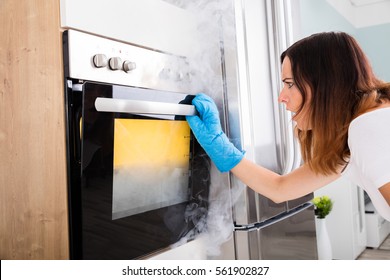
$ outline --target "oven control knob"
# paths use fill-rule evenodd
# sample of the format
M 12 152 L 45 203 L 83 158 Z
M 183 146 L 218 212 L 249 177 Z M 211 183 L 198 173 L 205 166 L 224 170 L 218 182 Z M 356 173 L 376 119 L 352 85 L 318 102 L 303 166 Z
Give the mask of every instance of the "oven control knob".
M 182 72 L 178 72 L 176 75 L 176 81 L 182 81 L 184 76 Z
M 107 59 L 106 55 L 102 54 L 96 54 L 96 56 L 95 54 L 93 58 L 93 62 L 95 66 L 95 67 L 99 68 L 106 67 L 107 65 L 108 60 Z
M 185 77 L 184 78 L 186 82 L 191 82 L 192 80 L 192 78 L 191 73 L 186 73 Z
M 171 75 L 171 69 L 169 68 L 163 68 L 160 73 L 160 77 L 164 79 L 169 79 Z
M 136 63 L 131 61 L 125 60 L 123 63 L 123 69 L 125 72 L 129 72 L 135 69 L 136 69 Z
M 113 57 L 109 59 L 109 66 L 111 70 L 121 70 L 122 68 L 122 61 L 120 57 Z

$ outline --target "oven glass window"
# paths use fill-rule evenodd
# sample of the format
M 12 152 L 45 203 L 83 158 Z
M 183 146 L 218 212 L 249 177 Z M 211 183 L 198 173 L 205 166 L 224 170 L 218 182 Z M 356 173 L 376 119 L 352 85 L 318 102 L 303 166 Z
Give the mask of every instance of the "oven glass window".
M 71 255 L 73 259 L 136 259 L 145 257 L 165 249 L 183 239 L 190 240 L 201 232 L 207 212 L 210 177 L 209 170 L 209 158 L 191 133 L 188 125 L 183 116 L 169 115 L 151 115 L 96 111 L 95 102 L 98 97 L 175 103 L 182 104 L 187 95 L 178 93 L 86 82 L 83 86 L 83 92 L 75 91 L 68 98 L 68 108 L 71 119 L 69 143 L 69 153 L 72 157 L 72 178 L 69 192 L 70 202 Z
M 173 205 L 187 201 L 189 196 L 189 166 L 190 144 L 190 129 L 186 121 L 159 120 L 147 119 L 115 119 L 114 126 L 114 148 L 113 197 L 112 218 L 117 219 Z

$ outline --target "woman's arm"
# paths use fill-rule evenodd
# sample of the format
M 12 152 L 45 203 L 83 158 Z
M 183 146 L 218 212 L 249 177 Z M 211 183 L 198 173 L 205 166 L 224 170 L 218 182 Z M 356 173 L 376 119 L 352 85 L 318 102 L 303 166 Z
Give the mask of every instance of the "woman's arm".
M 278 203 L 300 197 L 312 192 L 338 178 L 340 175 L 335 174 L 330 176 L 318 175 L 311 170 L 307 164 L 286 175 L 281 176 L 267 169 L 257 165 L 244 158 L 244 153 L 238 150 L 229 140 L 223 132 L 220 123 L 218 110 L 213 100 L 205 94 L 198 94 L 191 102 L 196 108 L 198 115 L 194 116 L 186 116 L 187 120 L 196 138 L 201 145 L 221 172 L 230 171 L 244 183 L 257 192 L 265 196 Z
M 379 188 L 379 190 L 380 192 L 387 202 L 390 207 L 390 182 L 386 184 Z
M 316 190 L 321 187 L 326 185 L 340 177 L 340 174 L 327 175 L 329 176 L 314 173 L 307 164 L 305 164 L 286 175 L 280 175 L 256 164 L 244 158 L 231 170 L 233 174 L 249 187 L 272 200 L 276 203 L 280 203 L 289 200 L 301 197 Z M 389 189 L 388 187 L 390 196 L 390 186 Z

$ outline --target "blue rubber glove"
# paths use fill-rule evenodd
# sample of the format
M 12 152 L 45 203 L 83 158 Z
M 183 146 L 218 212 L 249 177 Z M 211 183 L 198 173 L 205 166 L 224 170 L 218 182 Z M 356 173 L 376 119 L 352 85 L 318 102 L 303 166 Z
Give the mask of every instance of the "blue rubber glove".
M 222 130 L 219 117 L 219 113 L 215 103 L 211 98 L 200 92 L 192 101 L 192 102 L 199 114 L 199 116 L 187 116 L 186 118 L 196 138 L 200 144 L 220 171 L 222 172 L 226 172 L 230 170 L 240 162 L 244 156 L 244 153 L 238 150 L 229 140 Z

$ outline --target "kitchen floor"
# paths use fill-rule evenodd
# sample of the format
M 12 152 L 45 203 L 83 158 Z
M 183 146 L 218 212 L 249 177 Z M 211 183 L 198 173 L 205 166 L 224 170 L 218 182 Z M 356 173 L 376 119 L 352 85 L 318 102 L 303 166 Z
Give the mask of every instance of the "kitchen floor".
M 372 249 L 368 248 L 365 250 L 363 252 L 357 259 L 358 260 L 390 260 L 390 234 L 377 249 Z

